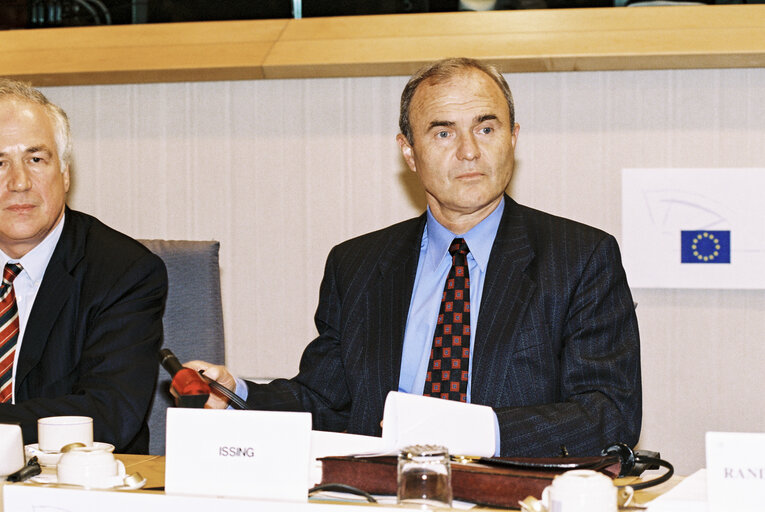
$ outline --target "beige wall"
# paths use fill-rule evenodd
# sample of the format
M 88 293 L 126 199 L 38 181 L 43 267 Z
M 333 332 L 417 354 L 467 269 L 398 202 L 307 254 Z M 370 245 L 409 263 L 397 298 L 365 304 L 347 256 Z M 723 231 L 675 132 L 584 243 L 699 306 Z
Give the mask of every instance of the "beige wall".
M 400 159 L 396 143 L 398 97 L 406 77 L 385 77 L 99 86 L 51 87 L 44 90 L 70 113 L 73 126 L 76 164 L 70 204 L 138 238 L 220 239 L 227 360 L 232 370 L 247 377 L 293 376 L 303 347 L 316 334 L 312 322 L 325 257 L 332 244 L 417 214 L 423 207 L 421 191 Z M 765 69 L 507 74 L 515 95 L 521 131 L 517 149 L 518 167 L 510 192 L 519 202 L 595 225 L 621 237 L 620 169 L 625 167 L 764 166 L 765 156 Z M 765 401 L 761 376 L 765 361 L 765 291 L 715 291 L 635 290 L 642 338 L 644 393 L 643 448 L 659 450 L 685 475 L 704 465 L 703 434 L 707 429 L 765 431 Z

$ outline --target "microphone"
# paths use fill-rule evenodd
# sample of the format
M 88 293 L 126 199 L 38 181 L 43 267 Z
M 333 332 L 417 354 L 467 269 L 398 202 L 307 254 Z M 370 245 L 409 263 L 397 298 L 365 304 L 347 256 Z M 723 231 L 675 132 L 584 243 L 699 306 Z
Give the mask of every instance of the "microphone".
M 177 407 L 194 408 L 203 408 L 211 392 L 210 387 L 196 371 L 190 368 L 183 367 L 171 350 L 162 348 L 159 352 L 159 359 L 162 366 L 172 377 L 170 392 L 174 399 Z

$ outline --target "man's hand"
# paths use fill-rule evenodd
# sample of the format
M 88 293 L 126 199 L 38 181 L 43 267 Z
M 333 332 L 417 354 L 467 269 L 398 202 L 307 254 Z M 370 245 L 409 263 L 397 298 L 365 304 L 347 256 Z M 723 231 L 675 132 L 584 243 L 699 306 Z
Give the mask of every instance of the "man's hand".
M 203 370 L 206 377 L 216 381 L 232 391 L 236 390 L 236 381 L 232 374 L 223 366 L 213 364 L 198 360 L 183 363 L 185 367 L 191 368 L 196 371 Z M 212 388 L 212 392 L 205 404 L 205 408 L 216 409 L 226 409 L 228 406 L 228 399 Z

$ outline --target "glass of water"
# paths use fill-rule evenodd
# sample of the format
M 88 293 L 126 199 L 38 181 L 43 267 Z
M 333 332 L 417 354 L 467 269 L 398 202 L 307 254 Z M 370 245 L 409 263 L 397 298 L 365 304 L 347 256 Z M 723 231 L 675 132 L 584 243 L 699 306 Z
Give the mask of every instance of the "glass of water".
M 398 459 L 398 476 L 397 499 L 398 504 L 425 509 L 451 507 L 452 499 L 451 472 L 448 450 L 444 446 L 428 445 L 415 445 L 404 448 L 400 453 Z

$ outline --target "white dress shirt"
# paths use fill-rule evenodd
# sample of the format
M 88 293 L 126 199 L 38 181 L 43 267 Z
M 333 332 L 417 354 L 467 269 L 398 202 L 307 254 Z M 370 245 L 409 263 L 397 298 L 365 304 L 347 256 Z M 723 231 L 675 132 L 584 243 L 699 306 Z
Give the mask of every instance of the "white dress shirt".
M 33 249 L 19 259 L 11 258 L 0 249 L 0 268 L 4 268 L 7 263 L 18 263 L 22 265 L 23 269 L 13 282 L 13 287 L 16 299 L 19 321 L 19 333 L 16 346 L 16 354 L 19 354 L 28 319 L 38 291 L 41 284 L 48 264 L 60 237 L 63 229 L 65 219 L 63 217 L 60 221 L 48 235 Z M 14 357 L 12 378 L 15 380 L 18 357 Z M 11 403 L 15 403 L 15 386 L 14 384 Z

